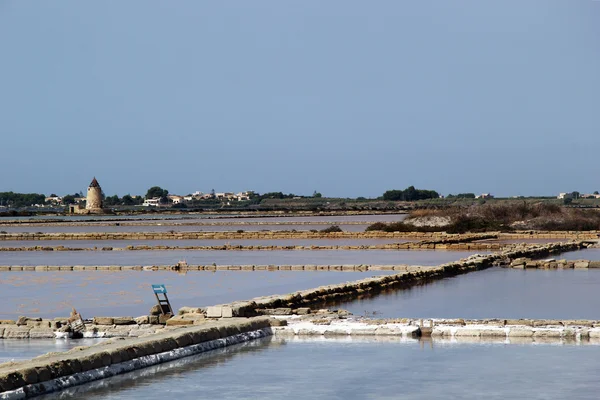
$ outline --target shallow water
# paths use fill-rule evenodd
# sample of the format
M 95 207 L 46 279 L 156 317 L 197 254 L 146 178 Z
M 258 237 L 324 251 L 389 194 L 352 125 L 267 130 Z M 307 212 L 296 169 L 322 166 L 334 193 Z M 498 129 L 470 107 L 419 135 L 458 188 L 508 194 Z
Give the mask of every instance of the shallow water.
M 417 250 L 266 250 L 259 251 L 223 250 L 156 250 L 122 251 L 33 251 L 29 252 L 17 251 L 8 251 L 0 252 L 0 265 L 136 265 L 173 265 L 182 259 L 193 265 L 210 265 L 214 263 L 218 265 L 316 265 L 365 264 L 393 265 L 402 264 L 431 266 L 457 260 L 476 253 L 475 251 Z
M 296 221 L 300 222 L 323 221 L 340 221 L 338 222 L 350 221 L 377 222 L 375 221 L 388 222 L 400 221 L 406 218 L 409 214 L 353 215 L 329 216 L 267 216 L 263 214 L 258 214 L 251 216 L 237 216 L 217 214 L 204 214 L 200 215 L 196 214 L 171 215 L 167 216 L 152 214 L 145 214 L 143 215 L 125 215 L 119 216 L 111 215 L 87 216 L 46 216 L 24 217 L 12 217 L 0 218 L 0 222 L 4 221 L 13 220 L 27 221 L 28 220 L 54 220 L 68 222 L 86 222 L 100 220 L 105 220 L 109 221 L 116 220 L 133 221 L 137 220 L 155 222 L 163 222 L 173 221 L 187 223 L 196 220 L 204 222 L 210 222 L 210 220 L 218 220 L 214 222 L 265 222 L 269 221 L 278 222 L 285 222 Z
M 98 343 L 105 339 L 15 339 L 0 339 L 0 363 L 11 361 L 30 359 L 37 356 L 50 352 L 62 352 L 78 346 L 89 346 Z
M 47 233 L 73 233 L 92 232 L 96 233 L 113 232 L 168 232 L 172 231 L 179 232 L 226 232 L 242 230 L 245 231 L 298 231 L 321 230 L 329 226 L 320 224 L 310 225 L 286 225 L 282 224 L 264 225 L 207 225 L 203 226 L 195 225 L 173 225 L 165 224 L 163 225 L 146 225 L 140 226 L 132 225 L 112 225 L 108 226 L 100 225 L 52 226 L 0 226 L 0 231 L 4 231 L 10 233 L 34 232 Z M 346 225 L 340 224 L 338 225 L 343 231 L 350 232 L 364 232 L 369 224 L 352 224 Z
M 577 260 L 591 260 L 596 261 L 600 260 L 600 248 L 588 248 L 583 250 L 568 252 L 563 253 L 552 258 L 558 259 Z
M 486 343 L 446 343 L 410 341 L 352 340 L 285 340 L 266 338 L 260 340 L 210 352 L 74 388 L 62 393 L 60 398 L 115 399 L 162 399 L 169 397 L 181 400 L 202 398 L 215 399 L 433 399 L 439 398 L 458 399 L 597 399 L 600 345 L 521 345 Z M 40 398 L 45 400 L 58 397 L 54 394 Z
M 518 270 L 498 267 L 432 282 L 426 285 L 380 294 L 371 298 L 336 304 L 336 306 L 346 309 L 357 315 L 371 315 L 374 311 L 377 317 L 386 318 L 471 318 L 475 319 L 492 318 L 580 319 L 600 319 L 600 299 L 598 292 L 600 285 L 600 270 L 593 269 L 569 270 L 538 270 L 534 269 Z
M 256 297 L 274 294 L 284 294 L 329 284 L 348 282 L 368 277 L 393 273 L 392 271 L 350 272 L 305 271 L 191 271 L 185 274 L 168 271 L 50 271 L 30 272 L 26 271 L 0 272 L 0 301 L 2 305 L 0 312 L 0 319 L 15 319 L 20 315 L 35 317 L 53 317 L 68 316 L 73 306 L 86 318 L 96 316 L 132 316 L 147 315 L 150 308 L 157 303 L 150 284 L 166 284 L 171 305 L 176 310 L 183 306 L 204 306 L 227 303 L 237 300 L 246 300 Z
M 344 246 L 379 245 L 384 244 L 414 242 L 418 239 L 374 239 L 265 239 L 250 240 L 240 239 L 223 239 L 173 240 L 46 240 L 0 241 L 0 247 L 24 247 L 47 246 L 60 246 L 76 248 L 112 247 L 119 248 L 144 245 L 155 246 L 218 246 L 228 244 L 232 245 L 255 246 L 309 246 L 313 245 L 318 246 Z

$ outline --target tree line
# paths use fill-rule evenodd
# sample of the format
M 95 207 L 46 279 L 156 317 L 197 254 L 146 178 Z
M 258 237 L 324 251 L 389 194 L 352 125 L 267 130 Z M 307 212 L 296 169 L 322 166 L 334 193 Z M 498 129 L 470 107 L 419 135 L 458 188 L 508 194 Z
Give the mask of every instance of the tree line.
M 439 192 L 433 190 L 429 190 L 417 189 L 413 186 L 409 186 L 409 187 L 403 190 L 390 190 L 386 191 L 383 195 L 383 200 L 390 201 L 411 201 L 440 198 Z

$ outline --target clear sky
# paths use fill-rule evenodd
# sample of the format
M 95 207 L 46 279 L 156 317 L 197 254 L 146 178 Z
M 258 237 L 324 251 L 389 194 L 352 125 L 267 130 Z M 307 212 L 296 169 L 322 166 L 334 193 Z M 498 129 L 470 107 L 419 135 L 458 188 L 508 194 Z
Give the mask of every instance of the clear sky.
M 181 195 L 195 191 L 280 191 L 306 195 L 318 190 L 325 196 L 378 196 L 388 189 L 401 189 L 411 185 L 444 193 L 489 192 L 499 195 L 537 195 L 577 190 L 585 193 L 600 189 L 600 2 L 588 0 L 440 0 L 176 1 L 50 1 L 0 0 L 0 191 L 38 192 L 64 194 L 85 189 L 95 175 L 107 194 L 141 194 L 156 184 Z

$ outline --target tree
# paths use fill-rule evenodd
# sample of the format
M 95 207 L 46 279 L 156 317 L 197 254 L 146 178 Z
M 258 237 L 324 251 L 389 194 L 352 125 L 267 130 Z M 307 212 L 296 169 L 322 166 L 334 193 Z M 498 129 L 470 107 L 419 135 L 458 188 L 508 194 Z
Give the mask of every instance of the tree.
M 387 201 L 412 201 L 428 199 L 439 198 L 439 193 L 435 191 L 431 190 L 427 190 L 417 189 L 416 190 L 414 186 L 410 186 L 404 190 L 390 190 L 386 191 L 383 195 L 383 199 Z
M 121 201 L 123 205 L 135 205 L 136 203 L 134 199 L 132 198 L 130 194 L 127 194 L 122 197 Z
M 596 195 L 600 194 L 598 191 L 594 191 L 593 194 Z
M 104 205 L 108 207 L 113 206 L 120 204 L 120 200 L 117 194 L 112 196 L 109 196 L 104 198 Z
M 319 192 L 318 192 L 315 190 L 313 194 L 313 197 L 316 198 L 321 198 L 322 196 L 323 195 Z
M 154 186 L 147 190 L 146 199 L 157 198 L 166 198 L 168 195 L 169 191 L 158 186 Z
M 573 191 L 571 194 L 572 198 L 577 199 L 580 197 L 580 192 L 576 191 Z

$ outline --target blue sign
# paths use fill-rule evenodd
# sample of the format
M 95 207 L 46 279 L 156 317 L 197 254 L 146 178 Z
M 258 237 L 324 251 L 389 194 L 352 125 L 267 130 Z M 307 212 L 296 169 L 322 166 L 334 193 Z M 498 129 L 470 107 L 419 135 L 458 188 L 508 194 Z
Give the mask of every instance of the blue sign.
M 164 284 L 156 284 L 158 285 L 153 284 L 152 287 L 153 290 L 155 294 L 160 294 L 158 293 L 166 294 L 167 292 L 167 290 Z

